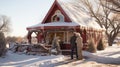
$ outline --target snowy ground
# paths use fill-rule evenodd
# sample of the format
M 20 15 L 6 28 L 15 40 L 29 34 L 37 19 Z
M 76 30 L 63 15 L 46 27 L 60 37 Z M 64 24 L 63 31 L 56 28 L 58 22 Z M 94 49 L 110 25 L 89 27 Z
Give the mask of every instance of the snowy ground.
M 55 56 L 56 55 L 48 56 L 39 56 L 29 55 L 14 53 L 10 51 L 8 51 L 7 56 L 3 58 L 0 58 L 0 67 L 120 67 L 120 46 L 110 46 L 112 47 L 107 47 L 106 49 L 101 51 L 97 51 L 97 53 L 91 53 L 84 51 L 83 52 L 84 58 L 83 60 L 79 60 L 73 59 L 75 60 L 70 60 L 70 57 L 68 56 L 59 55 Z

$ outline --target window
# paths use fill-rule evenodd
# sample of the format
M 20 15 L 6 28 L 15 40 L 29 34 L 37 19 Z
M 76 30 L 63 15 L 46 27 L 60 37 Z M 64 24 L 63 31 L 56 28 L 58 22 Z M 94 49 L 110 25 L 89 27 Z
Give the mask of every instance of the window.
M 51 19 L 51 22 L 64 22 L 64 17 L 62 13 L 58 10 L 56 10 Z

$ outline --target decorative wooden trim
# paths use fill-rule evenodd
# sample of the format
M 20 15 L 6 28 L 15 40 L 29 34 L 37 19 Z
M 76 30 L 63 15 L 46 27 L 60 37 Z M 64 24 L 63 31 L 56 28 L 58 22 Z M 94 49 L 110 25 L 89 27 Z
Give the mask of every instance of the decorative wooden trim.
M 69 17 L 62 8 L 57 1 L 58 0 L 55 0 L 52 6 L 49 10 L 47 14 L 43 20 L 42 23 L 43 25 L 52 11 L 54 9 L 55 5 L 57 5 L 61 12 L 61 14 L 62 12 L 65 17 L 66 15 L 66 18 L 70 20 L 71 23 L 71 19 Z

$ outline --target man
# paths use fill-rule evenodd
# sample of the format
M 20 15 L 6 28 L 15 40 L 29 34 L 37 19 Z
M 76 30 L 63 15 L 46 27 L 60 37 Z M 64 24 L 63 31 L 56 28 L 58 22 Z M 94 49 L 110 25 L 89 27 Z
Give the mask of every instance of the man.
M 74 32 L 72 37 L 70 38 L 71 50 L 71 59 L 73 59 L 74 51 L 76 55 L 76 59 L 78 59 L 77 47 L 76 42 L 76 37 L 77 39 L 75 32 Z

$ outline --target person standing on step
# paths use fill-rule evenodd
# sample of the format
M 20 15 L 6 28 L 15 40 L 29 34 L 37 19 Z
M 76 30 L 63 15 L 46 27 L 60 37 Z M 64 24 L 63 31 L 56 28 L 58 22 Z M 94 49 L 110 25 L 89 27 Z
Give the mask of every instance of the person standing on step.
M 73 59 L 74 51 L 76 55 L 76 59 L 78 59 L 77 47 L 76 42 L 76 38 L 77 38 L 75 33 L 75 31 L 70 39 L 71 49 L 71 59 Z

